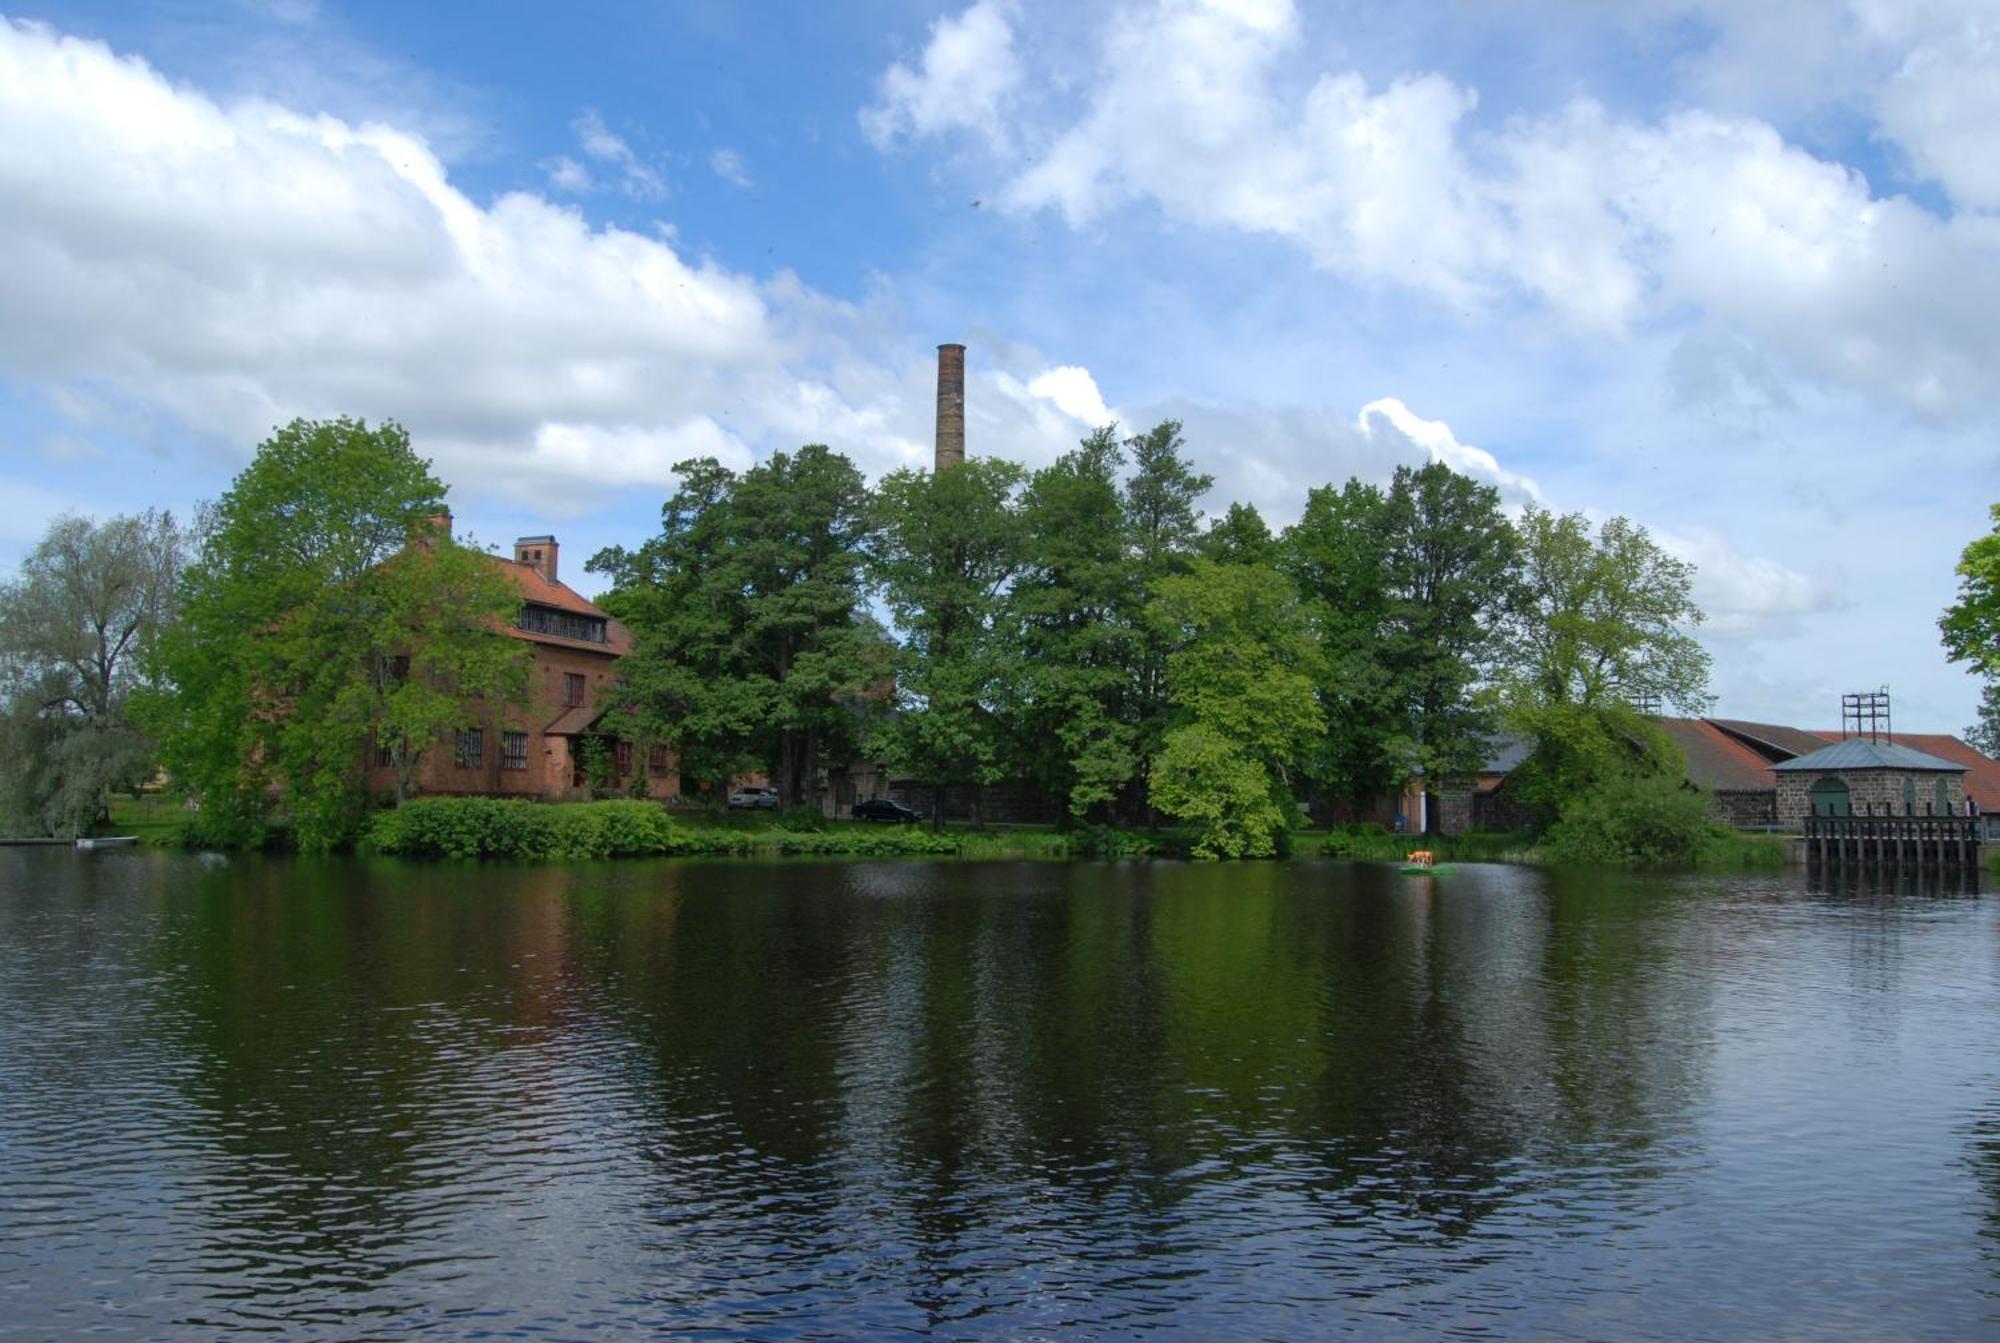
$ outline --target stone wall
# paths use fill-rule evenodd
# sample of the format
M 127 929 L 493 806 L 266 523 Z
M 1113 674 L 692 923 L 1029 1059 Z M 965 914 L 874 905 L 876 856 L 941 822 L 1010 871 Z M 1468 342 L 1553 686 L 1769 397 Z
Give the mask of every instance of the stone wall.
M 1761 790 L 1719 790 L 1712 793 L 1712 808 L 1717 818 L 1727 825 L 1742 828 L 1772 826 L 1777 821 L 1777 794 L 1775 789 Z
M 1854 815 L 1902 815 L 1908 810 L 1905 780 L 1914 785 L 1915 814 L 1965 814 L 1965 799 L 1962 774 L 1886 769 L 1807 771 L 1777 771 L 1776 810 L 1779 821 L 1788 825 L 1800 822 L 1811 813 L 1811 788 L 1823 778 L 1837 778 L 1847 785 L 1850 809 Z M 1944 779 L 1947 808 L 1937 807 L 1937 780 Z

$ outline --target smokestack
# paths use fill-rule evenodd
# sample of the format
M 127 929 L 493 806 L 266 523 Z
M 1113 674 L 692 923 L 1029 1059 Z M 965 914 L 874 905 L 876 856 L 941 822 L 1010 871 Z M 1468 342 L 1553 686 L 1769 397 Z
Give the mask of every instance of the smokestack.
M 965 457 L 964 412 L 964 371 L 965 345 L 949 343 L 939 345 L 935 453 L 934 469 L 940 471 L 947 466 L 962 463 Z

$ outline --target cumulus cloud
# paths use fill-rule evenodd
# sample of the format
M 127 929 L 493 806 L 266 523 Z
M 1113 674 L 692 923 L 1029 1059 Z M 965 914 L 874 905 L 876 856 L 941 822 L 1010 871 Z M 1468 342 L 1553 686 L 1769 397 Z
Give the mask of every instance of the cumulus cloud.
M 1066 365 L 1052 368 L 1038 375 L 1027 384 L 1028 394 L 1047 401 L 1085 427 L 1092 429 L 1113 423 L 1118 417 L 1105 403 L 1095 379 L 1086 368 Z
M 1498 488 L 1508 503 L 1541 502 L 1542 493 L 1538 485 L 1528 477 L 1502 468 L 1493 453 L 1459 441 L 1446 422 L 1421 418 L 1397 398 L 1387 397 L 1368 402 L 1359 412 L 1356 423 L 1358 431 L 1369 440 L 1393 435 L 1424 452 L 1430 461 L 1441 462 L 1461 474 Z
M 979 0 L 961 14 L 936 21 L 916 69 L 899 62 L 891 66 L 880 81 L 877 101 L 860 114 L 863 130 L 878 147 L 887 148 L 903 137 L 922 137 L 967 130 L 996 145 L 1007 140 L 1003 110 L 1021 77 L 1006 0 Z
M 1584 338 L 1622 338 L 1639 326 L 1689 315 L 1754 340 L 1793 375 L 1852 389 L 1931 417 L 1957 417 L 1991 405 L 2000 331 L 1986 316 L 2000 303 L 2000 221 L 1974 213 L 1940 215 L 1904 197 L 1877 195 L 1859 172 L 1801 149 L 1757 117 L 1682 109 L 1650 122 L 1615 115 L 1582 96 L 1549 113 L 1475 124 L 1479 92 L 1436 73 L 1413 71 L 1383 83 L 1337 68 L 1299 82 L 1306 53 L 1298 16 L 1286 1 L 1156 0 L 1109 20 L 1075 110 L 1054 79 L 1026 79 L 1009 53 L 1006 84 L 1025 130 L 988 140 L 1014 146 L 996 201 L 1016 213 L 1055 212 L 1079 227 L 1136 201 L 1198 226 L 1283 238 L 1318 266 L 1358 284 L 1419 293 L 1439 307 L 1491 315 L 1519 308 L 1552 314 Z M 1959 199 L 1980 204 L 2000 198 L 2000 157 L 1987 152 L 2000 84 L 1987 77 L 1996 27 L 1936 0 L 1948 17 L 1921 27 L 1879 102 L 1884 128 Z M 948 78 L 926 79 L 898 65 L 884 81 L 898 92 L 869 114 L 878 142 L 957 130 Z M 933 51 L 964 29 L 1006 24 L 983 2 L 934 30 Z

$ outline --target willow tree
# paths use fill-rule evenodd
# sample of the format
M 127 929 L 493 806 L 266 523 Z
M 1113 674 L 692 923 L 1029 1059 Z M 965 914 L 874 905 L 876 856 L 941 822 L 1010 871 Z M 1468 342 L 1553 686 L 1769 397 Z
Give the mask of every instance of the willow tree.
M 0 585 L 0 827 L 66 835 L 80 833 L 107 816 L 112 789 L 139 785 L 153 770 L 152 745 L 130 719 L 132 693 L 144 685 L 144 660 L 172 618 L 175 586 L 185 550 L 185 536 L 170 513 L 148 512 L 98 521 L 72 516 L 58 518 L 27 557 L 16 580 Z

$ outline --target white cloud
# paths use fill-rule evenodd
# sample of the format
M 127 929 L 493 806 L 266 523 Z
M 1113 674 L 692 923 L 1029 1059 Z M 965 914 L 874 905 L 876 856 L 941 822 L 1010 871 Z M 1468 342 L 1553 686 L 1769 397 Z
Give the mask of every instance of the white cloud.
M 1707 617 L 1706 631 L 1723 636 L 1770 635 L 1800 631 L 1804 617 L 1828 609 L 1836 603 L 1836 588 L 1830 580 L 1808 576 L 1768 557 L 1745 555 L 1720 533 L 1701 528 L 1684 534 L 1655 530 L 1651 534 L 1665 551 L 1695 566 L 1694 600 Z
M 713 172 L 727 182 L 741 188 L 749 188 L 754 184 L 742 157 L 735 149 L 719 148 L 710 155 L 709 164 Z
M 1106 404 L 1091 373 L 1083 367 L 1066 365 L 1052 368 L 1038 375 L 1027 384 L 1028 394 L 1047 401 L 1087 428 L 1093 429 L 1113 423 L 1118 417 Z
M 1473 121 L 1478 91 L 1422 71 L 1373 85 L 1356 71 L 1326 70 L 1305 81 L 1302 27 L 1287 4 L 1155 0 L 1108 21 L 1077 112 L 1049 79 L 1020 77 L 1016 98 L 1022 131 L 997 203 L 1016 212 L 1054 211 L 1080 228 L 1129 203 L 1150 203 L 1178 222 L 1287 240 L 1318 266 L 1366 288 L 1392 287 L 1430 298 L 1433 310 L 1490 317 L 1519 309 L 1552 313 L 1579 339 L 1623 339 L 1646 324 L 1697 319 L 1752 339 L 1793 376 L 1854 389 L 1931 417 L 1963 416 L 1995 400 L 1989 371 L 2000 358 L 2000 330 L 1987 316 L 2000 302 L 2000 220 L 1976 214 L 1938 215 L 1901 196 L 1877 196 L 1859 173 L 1797 147 L 1757 117 L 1687 110 L 1649 121 L 1616 116 L 1587 98 L 1488 128 Z M 2000 194 L 2000 157 L 1986 152 L 2000 81 L 1981 77 L 1993 27 L 1966 21 L 1951 42 L 1911 48 L 1908 97 L 1892 89 L 1883 104 L 1920 161 L 1967 200 Z
M 878 147 L 886 149 L 902 137 L 921 138 L 956 131 L 971 131 L 998 145 L 1007 139 L 1003 110 L 1021 77 L 1006 0 L 979 0 L 958 16 L 942 18 L 934 24 L 917 70 L 901 63 L 893 64 L 880 80 L 877 102 L 862 112 L 860 121 L 866 134 Z
M 1355 426 L 1365 439 L 1398 438 L 1423 451 L 1431 461 L 1441 462 L 1461 474 L 1498 488 L 1509 503 L 1541 502 L 1543 492 L 1533 479 L 1502 468 L 1493 453 L 1459 441 L 1444 421 L 1421 418 L 1397 398 L 1387 397 L 1368 402 L 1359 412 Z
M 665 184 L 658 171 L 641 160 L 624 139 L 608 129 L 597 111 L 588 108 L 571 123 L 583 152 L 587 157 L 617 170 L 621 189 L 634 199 L 651 200 L 665 196 Z
M 560 191 L 570 194 L 582 194 L 594 189 L 594 180 L 585 166 L 568 156 L 557 156 L 542 165 L 551 185 Z

